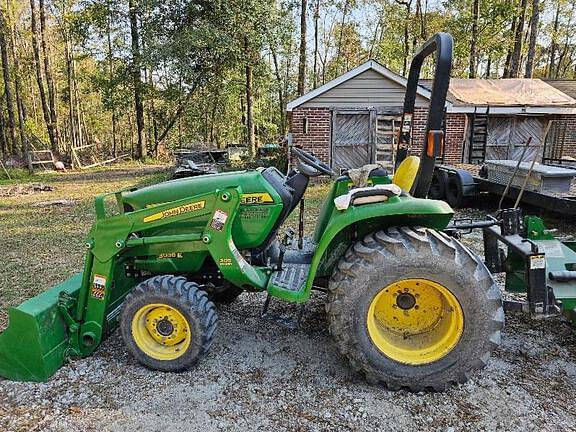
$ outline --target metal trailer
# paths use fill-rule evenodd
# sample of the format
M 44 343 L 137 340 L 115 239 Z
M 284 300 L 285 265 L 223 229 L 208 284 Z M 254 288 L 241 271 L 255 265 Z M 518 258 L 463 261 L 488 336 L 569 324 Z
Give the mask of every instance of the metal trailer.
M 480 165 L 469 165 L 463 164 L 454 166 L 453 165 L 436 165 L 430 191 L 430 198 L 446 200 L 452 207 L 459 208 L 473 202 L 474 198 L 479 197 L 483 194 L 502 196 L 506 189 L 506 185 L 484 177 Z M 573 186 L 570 191 L 564 193 L 544 192 L 539 192 L 527 189 L 523 191 L 520 202 L 564 215 L 576 215 L 576 191 Z M 506 194 L 507 198 L 516 200 L 520 194 L 521 186 L 511 185 Z

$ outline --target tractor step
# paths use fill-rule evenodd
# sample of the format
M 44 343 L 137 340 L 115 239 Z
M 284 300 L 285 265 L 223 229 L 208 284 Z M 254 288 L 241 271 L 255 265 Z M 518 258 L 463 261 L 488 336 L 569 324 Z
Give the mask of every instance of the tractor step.
M 304 292 L 310 268 L 310 264 L 294 263 L 287 263 L 282 266 L 282 269 L 273 274 L 268 284 L 268 296 L 262 310 L 261 317 L 280 326 L 291 329 L 297 329 L 304 312 L 304 303 L 295 304 L 293 307 L 297 309 L 294 317 L 287 317 L 276 314 L 269 313 L 268 311 L 272 297 L 277 297 L 286 301 L 296 301 L 299 295 Z
M 261 318 L 272 323 L 281 327 L 294 330 L 299 328 L 302 317 L 304 313 L 305 308 L 305 304 L 297 304 L 292 307 L 298 308 L 294 317 L 285 316 L 272 313 L 268 312 L 272 296 L 268 295 L 264 304 L 261 314 Z
M 294 263 L 287 263 L 283 265 L 282 270 L 276 272 L 272 275 L 270 283 L 280 290 L 296 292 L 300 291 L 303 289 L 307 279 L 310 267 L 310 264 Z

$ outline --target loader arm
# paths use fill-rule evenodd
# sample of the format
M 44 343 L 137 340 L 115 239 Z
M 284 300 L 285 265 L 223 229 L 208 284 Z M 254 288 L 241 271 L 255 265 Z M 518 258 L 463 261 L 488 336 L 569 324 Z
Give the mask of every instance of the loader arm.
M 124 212 L 121 192 L 98 196 L 95 201 L 97 219 L 86 240 L 86 254 L 83 272 L 14 308 L 9 310 L 10 326 L 0 336 L 0 376 L 15 380 L 34 381 L 45 381 L 69 358 L 89 355 L 97 348 L 103 339 L 115 326 L 125 297 L 142 277 L 132 272 L 130 262 L 136 257 L 145 256 L 159 249 L 171 252 L 208 251 L 226 280 L 238 286 L 265 289 L 270 269 L 250 266 L 234 245 L 231 228 L 241 200 L 242 188 L 235 186 L 131 212 Z M 168 224 L 191 219 L 208 220 L 197 231 L 172 235 L 146 235 L 146 231 Z M 106 200 L 111 196 L 115 196 L 120 214 L 106 216 Z

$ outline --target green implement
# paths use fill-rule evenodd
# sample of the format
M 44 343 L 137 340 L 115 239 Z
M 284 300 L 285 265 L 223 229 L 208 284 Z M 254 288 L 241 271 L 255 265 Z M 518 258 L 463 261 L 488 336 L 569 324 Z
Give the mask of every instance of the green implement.
M 60 312 L 59 307 L 61 303 L 61 292 L 75 299 L 80 291 L 82 275 L 78 274 L 68 280 L 33 298 L 16 307 L 9 310 L 9 328 L 0 335 L 0 376 L 13 380 L 30 381 L 45 381 L 57 370 L 62 366 L 68 355 L 68 324 Z

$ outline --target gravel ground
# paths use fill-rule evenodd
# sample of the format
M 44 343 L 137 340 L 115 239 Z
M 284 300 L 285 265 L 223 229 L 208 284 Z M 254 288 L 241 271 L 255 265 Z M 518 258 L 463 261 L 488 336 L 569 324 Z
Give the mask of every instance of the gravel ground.
M 349 369 L 345 359 L 338 353 L 328 333 L 324 306 L 324 293 L 314 295 L 306 310 L 301 329 L 293 331 L 281 328 L 258 318 L 265 297 L 257 294 L 244 294 L 232 305 L 217 307 L 220 318 L 216 339 L 208 356 L 193 370 L 177 374 L 146 370 L 129 357 L 117 332 L 104 342 L 92 357 L 64 365 L 48 383 L 24 383 L 0 381 L 0 431 L 182 431 L 201 430 L 205 432 L 224 430 L 324 431 L 369 430 L 376 429 L 452 431 L 475 430 L 537 430 L 541 431 L 576 430 L 576 405 L 572 396 L 576 385 L 576 336 L 574 327 L 560 318 L 532 320 L 523 315 L 508 315 L 501 346 L 494 354 L 487 368 L 474 374 L 470 381 L 443 393 L 427 393 L 391 392 L 382 387 L 369 385 Z M 477 252 L 481 252 L 481 237 L 475 233 L 464 241 Z M 461 212 L 461 216 L 481 217 L 486 210 Z M 561 234 L 570 234 L 575 227 L 560 222 Z M 277 302 L 272 306 L 288 313 L 290 307 Z
M 218 335 L 210 353 L 195 369 L 177 374 L 149 371 L 135 363 L 125 352 L 121 339 L 117 333 L 107 340 L 93 357 L 77 361 L 62 368 L 48 383 L 37 384 L 2 381 L 0 389 L 0 430 L 45 431 L 140 431 L 295 430 L 317 431 L 367 430 L 377 428 L 403 430 L 576 430 L 576 407 L 573 402 L 573 392 L 576 385 L 576 340 L 573 327 L 559 319 L 532 321 L 522 316 L 509 316 L 501 347 L 492 358 L 487 368 L 474 374 L 470 381 L 445 393 L 414 394 L 403 391 L 393 392 L 366 383 L 349 369 L 344 358 L 338 353 L 326 329 L 326 318 L 323 308 L 323 294 L 318 293 L 309 306 L 301 329 L 296 331 L 282 329 L 261 320 L 258 315 L 264 298 L 254 294 L 245 294 L 233 305 L 219 307 L 220 318 Z

